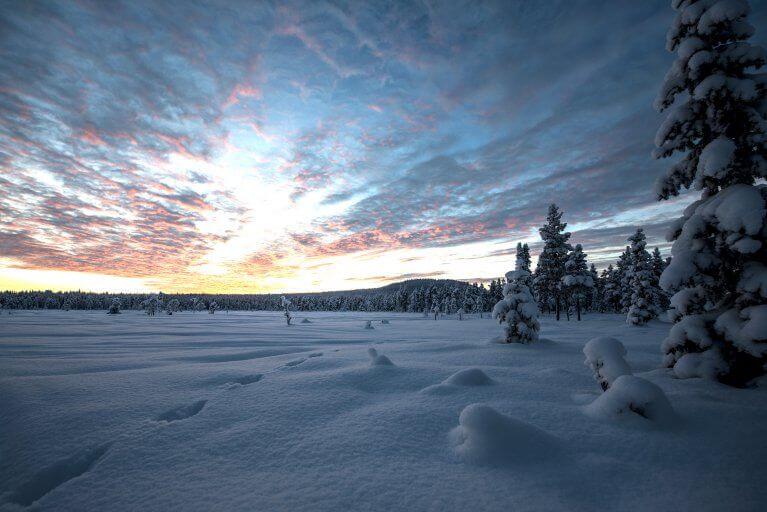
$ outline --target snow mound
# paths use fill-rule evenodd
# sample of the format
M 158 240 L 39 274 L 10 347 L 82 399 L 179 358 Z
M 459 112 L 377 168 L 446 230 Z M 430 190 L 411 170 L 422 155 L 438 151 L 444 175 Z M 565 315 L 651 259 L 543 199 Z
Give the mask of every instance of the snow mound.
M 312 321 L 307 318 L 305 318 L 300 322 L 304 324 L 312 323 Z
M 584 345 L 583 352 L 586 357 L 584 364 L 590 368 L 594 373 L 594 377 L 599 383 L 603 390 L 607 390 L 617 378 L 623 375 L 632 375 L 632 371 L 628 364 L 625 360 L 626 350 L 622 343 L 613 337 L 605 336 L 600 336 L 592 339 Z
M 367 329 L 374 329 L 374 328 L 371 321 L 369 319 L 366 323 L 364 328 Z
M 447 378 L 442 384 L 461 386 L 485 386 L 494 384 L 494 381 L 489 377 L 479 368 L 468 368 L 459 371 Z
M 500 413 L 491 407 L 481 404 L 472 404 L 463 409 L 459 417 L 459 425 L 449 433 L 457 455 L 466 461 L 478 464 L 498 465 L 535 463 L 555 454 L 559 449 L 557 440 L 547 433 L 533 426 Z
M 368 354 L 371 359 L 371 366 L 394 366 L 393 362 L 386 356 L 381 354 L 378 354 L 377 350 L 373 348 L 368 348 Z
M 615 380 L 607 391 L 586 407 L 587 414 L 597 418 L 612 419 L 635 418 L 644 421 L 648 420 L 657 424 L 670 424 L 676 416 L 674 411 L 663 391 L 656 385 L 644 379 L 631 375 L 622 375 Z
M 477 368 L 468 368 L 459 371 L 450 376 L 441 383 L 424 388 L 421 392 L 429 394 L 448 394 L 458 389 L 458 387 L 467 387 L 486 386 L 495 384 L 495 381 L 488 376 L 481 370 Z

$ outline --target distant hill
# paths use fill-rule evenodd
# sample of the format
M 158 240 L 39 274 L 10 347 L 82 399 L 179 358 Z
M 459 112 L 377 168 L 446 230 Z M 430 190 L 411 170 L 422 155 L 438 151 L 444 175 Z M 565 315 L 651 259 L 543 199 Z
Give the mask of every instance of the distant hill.
M 408 293 L 414 289 L 418 288 L 434 286 L 440 288 L 446 287 L 453 288 L 462 288 L 470 285 L 466 282 L 450 279 L 439 279 L 424 278 L 420 279 L 410 279 L 389 284 L 380 287 L 363 289 L 343 290 L 318 292 L 296 293 L 287 293 L 283 295 L 288 296 L 366 296 L 391 293 L 401 289 Z

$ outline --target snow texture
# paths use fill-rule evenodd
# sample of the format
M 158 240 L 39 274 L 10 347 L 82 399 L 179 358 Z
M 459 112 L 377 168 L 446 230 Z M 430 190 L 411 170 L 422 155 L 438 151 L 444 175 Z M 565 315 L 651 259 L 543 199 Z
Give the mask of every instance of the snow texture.
M 104 311 L 16 311 L 0 319 L 0 510 L 111 511 L 329 511 L 350 510 L 532 511 L 627 510 L 707 510 L 760 511 L 765 502 L 763 432 L 767 419 L 766 389 L 734 389 L 702 379 L 680 380 L 670 371 L 658 369 L 659 346 L 670 325 L 653 320 L 641 329 L 626 325 L 621 314 L 590 314 L 581 322 L 557 322 L 545 315 L 539 320 L 546 339 L 533 344 L 487 344 L 500 330 L 496 321 L 467 314 L 462 322 L 448 316 L 436 322 L 417 313 L 311 313 L 314 323 L 286 326 L 282 311 L 157 315 L 123 309 L 120 315 L 106 315 Z M 599 335 L 621 339 L 634 374 L 662 389 L 679 417 L 667 427 L 623 408 L 611 401 L 617 384 L 602 395 L 583 361 L 583 344 Z M 370 347 L 396 362 L 398 366 L 371 366 Z M 609 416 L 592 416 L 583 408 L 596 400 L 607 407 Z M 385 319 L 392 321 L 386 328 L 363 331 L 364 321 Z M 478 371 L 493 379 L 493 385 L 466 385 L 484 382 Z M 657 400 L 644 411 L 652 417 L 659 409 Z M 423 393 L 429 386 L 441 386 L 441 392 Z M 206 401 L 196 415 L 190 405 Z

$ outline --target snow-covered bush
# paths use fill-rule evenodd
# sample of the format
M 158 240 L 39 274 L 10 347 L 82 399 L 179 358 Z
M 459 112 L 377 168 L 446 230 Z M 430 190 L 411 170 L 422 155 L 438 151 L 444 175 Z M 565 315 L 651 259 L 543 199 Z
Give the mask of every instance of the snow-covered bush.
M 630 325 L 642 325 L 653 319 L 658 317 L 661 311 L 661 298 L 662 292 L 659 288 L 653 271 L 651 255 L 646 249 L 646 239 L 643 229 L 639 228 L 633 236 L 629 237 L 631 258 L 628 273 L 631 289 L 631 299 L 626 322 Z
M 364 328 L 367 329 L 374 329 L 373 325 L 371 320 L 367 320 L 365 325 Z
M 505 339 L 507 343 L 529 343 L 537 340 L 540 327 L 538 319 L 538 307 L 529 286 L 530 278 L 529 272 L 522 270 L 517 270 L 506 273 L 507 282 L 504 288 L 504 298 L 493 307 L 493 318 L 498 319 L 505 327 Z
M 121 314 L 120 308 L 121 306 L 121 302 L 119 298 L 113 298 L 108 310 L 107 314 Z
M 767 61 L 765 50 L 748 42 L 755 29 L 747 21 L 749 6 L 745 0 L 675 0 L 672 6 L 679 12 L 667 36 L 667 48 L 677 54 L 656 102 L 656 107 L 661 111 L 674 107 L 656 134 L 656 158 L 666 158 L 678 152 L 684 155 L 658 183 L 657 192 L 661 200 L 677 195 L 682 188 L 702 190 L 701 198 L 689 206 L 670 234 L 673 259 L 660 278 L 663 288 L 675 293 L 671 301 L 676 324 L 663 344 L 666 365 L 675 367 L 687 354 L 710 352 L 697 360 L 706 362 L 706 370 L 697 371 L 688 357 L 678 374 L 705 374 L 712 370 L 720 381 L 740 386 L 765 373 L 767 358 L 767 329 L 762 328 L 760 308 L 767 303 L 767 291 L 764 287 L 767 257 L 767 186 L 755 182 L 767 176 L 767 76 L 756 71 Z
M 608 336 L 601 336 L 592 339 L 584 345 L 583 352 L 586 357 L 584 364 L 593 371 L 595 380 L 599 383 L 603 391 L 609 389 L 613 382 L 619 377 L 623 375 L 632 375 L 632 370 L 625 360 L 626 350 L 622 343 L 616 339 Z
M 210 302 L 208 305 L 208 313 L 211 314 L 215 314 L 215 312 L 218 308 L 218 304 L 214 301 L 210 301 Z
M 586 256 L 583 252 L 581 244 L 577 244 L 573 250 L 568 256 L 565 262 L 565 274 L 562 278 L 561 285 L 565 295 L 570 303 L 575 305 L 577 316 L 577 320 L 581 321 L 581 312 L 583 304 L 587 304 L 595 284 L 587 265 L 586 260 Z
M 676 416 L 672 407 L 662 390 L 656 385 L 644 379 L 631 375 L 623 375 L 618 377 L 606 391 L 590 404 L 586 406 L 586 412 L 595 417 L 610 419 L 628 419 L 641 417 L 660 425 L 666 425 L 672 422 Z
M 459 417 L 459 424 L 449 435 L 459 457 L 469 462 L 478 464 L 497 465 L 517 464 L 527 465 L 536 463 L 556 455 L 560 449 L 558 441 L 549 434 L 529 424 L 502 414 L 491 407 L 483 404 L 471 404 L 463 409 Z
M 375 348 L 368 348 L 368 354 L 371 360 L 371 366 L 394 366 L 393 362 L 386 356 L 382 354 L 379 354 Z

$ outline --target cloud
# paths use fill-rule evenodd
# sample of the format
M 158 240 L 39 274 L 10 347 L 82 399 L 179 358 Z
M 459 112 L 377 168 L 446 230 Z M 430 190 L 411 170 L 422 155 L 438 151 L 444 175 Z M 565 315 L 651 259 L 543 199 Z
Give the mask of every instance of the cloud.
M 665 33 L 674 16 L 666 0 L 624 1 L 352 2 L 344 5 L 290 0 L 276 7 L 265 2 L 193 2 L 184 6 L 139 0 L 134 2 L 29 2 L 0 7 L 0 223 L 0 254 L 27 268 L 94 271 L 153 279 L 173 287 L 199 285 L 243 286 L 237 274 L 289 279 L 298 269 L 283 251 L 321 265 L 324 257 L 401 248 L 455 247 L 457 258 L 465 257 L 464 245 L 495 240 L 501 244 L 488 257 L 509 256 L 506 245 L 536 235 L 551 201 L 561 206 L 570 225 L 590 226 L 574 233 L 595 262 L 609 260 L 632 228 L 644 222 L 653 245 L 672 210 L 641 220 L 630 214 L 655 204 L 651 184 L 669 163 L 653 161 L 649 155 L 660 118 L 650 104 L 673 57 L 664 49 Z M 202 275 L 193 270 L 224 242 L 239 236 L 242 259 L 229 265 L 225 276 Z M 289 197 L 287 227 L 245 226 L 261 216 L 262 197 Z M 767 26 L 767 6 L 752 1 L 754 27 Z M 409 260 L 375 274 L 406 275 Z M 767 34 L 758 29 L 755 42 L 763 43 Z

